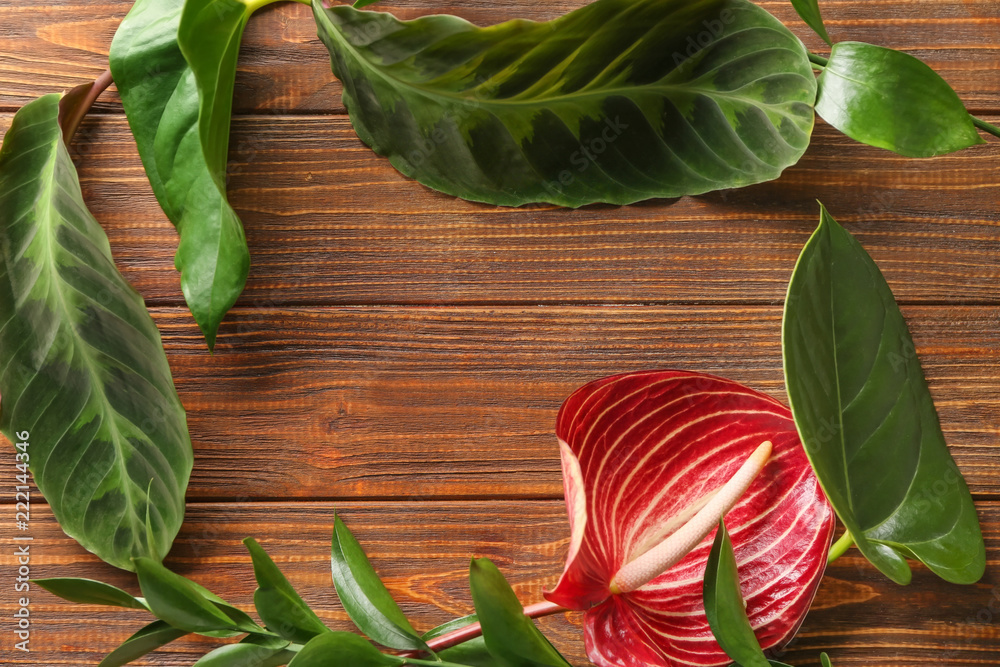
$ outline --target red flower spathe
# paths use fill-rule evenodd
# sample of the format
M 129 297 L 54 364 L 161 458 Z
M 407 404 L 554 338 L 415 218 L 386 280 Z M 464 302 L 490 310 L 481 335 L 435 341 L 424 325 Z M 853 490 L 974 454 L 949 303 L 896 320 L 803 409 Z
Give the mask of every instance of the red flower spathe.
M 545 593 L 547 600 L 572 609 L 585 610 L 585 640 L 589 658 L 601 667 L 721 666 L 732 664 L 711 635 L 702 603 L 702 580 L 714 532 L 658 578 L 632 592 L 611 594 L 610 584 L 621 567 L 652 548 L 691 518 L 765 440 L 773 444 L 771 458 L 726 518 L 734 546 L 749 617 L 764 650 L 786 643 L 800 626 L 824 572 L 835 525 L 834 516 L 803 451 L 789 409 L 768 397 L 731 381 L 707 375 L 675 371 L 653 371 L 611 377 L 588 384 L 573 394 L 562 406 L 557 422 L 572 539 L 564 573 L 553 591 Z

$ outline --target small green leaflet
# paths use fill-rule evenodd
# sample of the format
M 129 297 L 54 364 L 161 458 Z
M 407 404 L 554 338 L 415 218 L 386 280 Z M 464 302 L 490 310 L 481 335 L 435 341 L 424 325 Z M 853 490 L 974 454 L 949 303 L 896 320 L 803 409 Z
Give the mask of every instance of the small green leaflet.
M 98 667 L 121 667 L 189 633 L 173 627 L 160 619 L 149 624 L 130 637 L 120 646 L 102 660 Z
M 95 580 L 79 578 L 48 578 L 31 580 L 51 593 L 68 601 L 83 604 L 92 604 L 107 605 L 135 609 L 148 610 L 141 600 L 114 586 Z
M 482 636 L 479 636 L 447 649 L 439 651 L 437 655 L 440 659 L 475 667 L 497 667 L 499 663 L 490 654 Z M 474 614 L 453 620 L 434 628 L 423 635 L 425 642 L 450 632 L 470 625 L 479 621 Z
M 288 667 L 329 667 L 333 664 L 355 667 L 398 667 L 406 663 L 405 659 L 383 654 L 371 644 L 360 636 L 345 632 L 328 632 L 317 636 L 308 642 L 288 664 Z
M 829 36 L 822 18 L 818 2 L 818 0 L 790 0 L 793 6 L 798 14 L 806 23 L 811 28 L 828 44 L 832 44 L 832 40 Z
M 723 520 L 719 525 L 708 560 L 704 578 L 703 595 L 706 614 L 711 629 L 720 646 L 739 667 L 791 667 L 784 663 L 767 659 L 757 640 L 750 623 L 741 590 L 735 553 Z M 820 657 L 823 667 L 832 667 L 827 655 L 823 653 Z
M 206 337 L 209 348 L 213 347 L 220 322 L 244 288 L 250 261 L 242 224 L 227 200 L 225 185 L 232 97 L 240 39 L 251 9 L 235 0 L 138 0 L 117 30 L 110 52 L 111 68 L 149 180 L 161 207 L 177 228 L 180 242 L 174 262 L 181 273 L 181 286 L 193 316 Z
M 160 336 L 141 298 L 116 269 L 106 235 L 84 204 L 77 175 L 58 123 L 60 96 L 51 94 L 29 104 L 17 113 L 0 150 L 0 248 L 0 428 L 12 443 L 27 440 L 31 447 L 17 459 L 29 463 L 35 480 L 64 531 L 102 559 L 118 568 L 131 569 L 133 556 L 164 557 L 183 520 L 185 492 L 193 460 L 184 410 L 176 393 Z M 153 549 L 148 541 L 146 520 L 157 542 Z
M 252 557 L 255 575 L 259 587 L 254 595 L 255 606 L 261 619 L 270 630 L 289 640 L 304 644 L 317 635 L 329 631 L 313 611 L 302 599 L 264 550 L 251 538 L 246 538 L 244 542 Z
M 138 558 L 135 563 L 141 589 L 149 607 L 154 615 L 178 629 L 201 634 L 210 633 L 227 633 L 252 632 L 258 628 L 251 626 L 243 627 L 216 605 L 215 601 L 206 598 L 202 593 L 202 589 L 182 576 L 172 572 L 159 563 L 146 558 Z
M 858 42 L 841 42 L 834 46 L 827 65 L 820 76 L 816 112 L 828 123 L 856 141 L 893 151 L 907 157 L 927 157 L 949 153 L 985 142 L 979 135 L 971 118 L 957 94 L 937 73 L 919 59 L 895 50 Z
M 982 577 L 985 567 L 985 550 L 979 523 L 968 487 L 949 453 L 909 330 L 880 271 L 858 242 L 822 208 L 820 224 L 801 253 L 789 286 L 783 322 L 783 348 L 785 379 L 794 419 L 806 451 L 825 493 L 864 556 L 893 581 L 906 585 L 912 577 L 906 558 L 917 558 L 947 582 L 974 583 Z
M 727 655 L 742 667 L 768 667 L 769 663 L 757 641 L 745 610 L 733 547 L 724 523 L 720 522 L 709 557 L 704 578 L 703 595 L 706 615 L 714 636 Z
M 358 628 L 373 640 L 387 647 L 403 650 L 427 650 L 427 646 L 410 624 L 371 565 L 363 549 L 340 518 L 336 516 L 331 548 L 331 561 L 333 578 L 337 593 L 345 609 Z
M 777 19 L 747 0 L 598 0 L 547 24 L 520 20 L 480 29 L 456 17 L 440 15 L 399 22 L 393 15 L 337 6 L 325 10 L 319 0 L 312 1 L 320 36 L 330 52 L 334 72 L 344 84 L 343 98 L 359 137 L 403 173 L 437 190 L 470 200 L 505 205 L 545 202 L 574 207 L 596 202 L 624 204 L 655 197 L 677 197 L 777 179 L 783 169 L 797 162 L 807 147 L 814 122 L 815 79 L 804 46 Z
M 220 647 L 210 652 L 194 663 L 193 667 L 279 667 L 287 664 L 296 654 L 291 651 L 280 648 L 270 648 L 253 644 L 239 643 Z
M 500 667 L 570 667 L 568 663 L 537 628 L 532 620 L 525 616 L 523 608 L 507 581 L 497 567 L 487 559 L 473 559 L 470 568 L 470 587 L 477 617 L 480 621 L 486 646 Z

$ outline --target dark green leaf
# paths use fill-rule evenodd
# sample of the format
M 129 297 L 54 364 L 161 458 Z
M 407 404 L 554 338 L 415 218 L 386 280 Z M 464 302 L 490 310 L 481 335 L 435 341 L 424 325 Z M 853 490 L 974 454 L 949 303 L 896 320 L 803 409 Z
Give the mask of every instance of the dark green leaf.
M 437 655 L 441 659 L 456 663 L 460 663 L 474 667 L 496 667 L 499 663 L 490 655 L 484 640 L 481 636 L 469 640 L 451 648 L 439 651 Z M 434 628 L 424 634 L 422 638 L 427 641 L 478 622 L 477 616 L 473 614 L 455 619 Z
M 438 626 L 421 635 L 425 642 L 448 633 L 468 626 L 478 622 L 478 617 L 474 614 L 454 619 Z
M 426 644 L 412 627 L 371 565 L 363 549 L 339 517 L 336 517 L 332 540 L 332 574 L 337 593 L 345 609 L 358 628 L 373 640 L 387 647 L 403 650 L 427 650 Z
M 740 586 L 739 576 L 733 547 L 724 523 L 721 520 L 709 557 L 704 578 L 703 594 L 705 610 L 709 625 L 720 646 L 730 658 L 743 667 L 768 667 L 769 663 L 757 640 L 748 618 Z
M 259 586 L 254 596 L 255 605 L 262 620 L 270 630 L 294 642 L 305 644 L 313 637 L 328 630 L 309 606 L 304 602 L 272 560 L 253 538 L 245 538 L 244 543 L 250 552 L 253 562 L 255 576 Z
M 328 632 L 317 636 L 308 642 L 289 663 L 288 667 L 331 667 L 331 665 L 339 665 L 355 667 L 395 667 L 405 664 L 404 660 L 394 656 L 384 655 L 369 642 L 357 635 L 345 632 Z
M 245 632 L 254 633 L 264 631 L 248 614 L 230 604 L 210 590 L 191 580 L 186 579 L 188 585 L 201 594 L 203 598 L 210 601 L 232 621 L 234 626 Z M 232 631 L 219 631 L 215 632 L 201 633 L 210 636 L 226 637 L 240 633 Z
M 856 42 L 842 42 L 834 45 L 829 61 L 820 77 L 816 111 L 828 123 L 856 141 L 893 151 L 907 157 L 927 157 L 949 153 L 983 142 L 958 95 L 935 71 L 915 57 L 887 48 Z
M 159 334 L 141 298 L 115 268 L 106 235 L 83 201 L 78 178 L 58 125 L 59 95 L 48 95 L 17 112 L 0 151 L 0 413 L 0 429 L 13 443 L 27 439 L 33 477 L 64 531 L 108 563 L 129 570 L 133 556 L 163 557 L 179 528 L 184 514 L 184 494 L 193 462 L 184 410 L 176 393 Z M 145 523 L 148 507 L 158 549 L 149 549 Z
M 353 7 L 358 8 L 358 9 L 372 5 L 380 0 L 357 0 L 353 3 Z
M 237 51 L 251 9 L 237 0 L 138 0 L 119 28 L 111 47 L 110 65 L 145 168 L 158 201 L 179 232 L 180 242 L 175 260 L 185 298 L 211 349 L 220 322 L 243 290 L 249 268 L 249 255 L 241 222 L 227 201 L 225 191 L 229 128 Z
M 502 667 L 570 667 L 566 661 L 537 628 L 532 620 L 524 615 L 522 606 L 505 578 L 492 562 L 485 558 L 472 560 L 470 571 L 470 588 L 477 616 L 481 624 L 486 645 L 490 653 Z
M 746 0 L 599 0 L 547 24 L 519 20 L 481 29 L 453 16 L 430 16 L 402 23 L 389 14 L 358 11 L 346 5 L 324 10 L 319 0 L 312 0 L 321 38 L 331 53 L 334 73 L 344 82 L 343 98 L 360 138 L 405 174 L 430 187 L 471 200 L 507 205 L 546 202 L 575 207 L 594 202 L 628 203 L 653 197 L 676 197 L 771 180 L 800 158 L 808 144 L 814 121 L 815 79 L 803 44 L 774 17 Z
M 821 15 L 818 0 L 790 0 L 799 16 L 828 44 L 832 44 Z
M 137 558 L 135 562 L 141 590 L 153 614 L 175 627 L 190 632 L 200 633 L 224 631 L 237 631 L 242 630 L 229 616 L 217 607 L 215 602 L 206 598 L 196 586 L 185 578 L 172 572 L 159 563 L 147 558 Z
M 905 585 L 912 578 L 906 557 L 916 557 L 945 580 L 958 583 L 978 582 L 985 569 L 984 546 L 976 512 L 968 489 L 947 448 L 938 419 L 908 328 L 880 271 L 858 242 L 823 209 L 819 226 L 802 251 L 789 286 L 783 325 L 783 350 L 786 385 L 794 418 L 806 451 L 827 496 L 863 554 L 890 579 Z
M 102 660 L 98 667 L 121 667 L 189 633 L 173 627 L 161 620 L 157 620 L 144 627 L 129 638 L 120 646 Z
M 820 656 L 822 667 L 832 667 L 832 664 L 827 654 L 822 652 Z
M 280 648 L 275 649 L 248 643 L 239 643 L 220 647 L 210 652 L 194 663 L 194 667 L 276 667 L 287 664 L 296 654 L 291 651 Z
M 126 592 L 109 584 L 89 579 L 75 578 L 48 578 L 32 580 L 37 584 L 54 595 L 69 601 L 82 604 L 94 604 L 107 605 L 127 608 L 147 610 L 146 606 L 138 599 Z

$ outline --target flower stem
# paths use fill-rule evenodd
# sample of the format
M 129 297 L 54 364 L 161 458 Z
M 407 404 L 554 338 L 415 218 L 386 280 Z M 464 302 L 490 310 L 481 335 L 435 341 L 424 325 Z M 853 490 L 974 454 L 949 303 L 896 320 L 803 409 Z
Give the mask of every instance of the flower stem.
M 482 635 L 482 630 L 480 622 L 476 622 L 427 641 L 428 648 L 435 652 L 453 647 Z M 570 610 L 553 603 L 545 601 L 524 607 L 524 615 L 530 618 L 537 618 L 566 612 Z M 412 651 L 401 655 L 401 657 L 411 657 L 417 655 L 417 652 Z M 443 663 L 431 663 L 415 662 L 412 664 L 435 664 L 439 666 Z
M 969 114 L 973 122 L 978 128 L 997 137 L 1000 137 L 1000 128 Z
M 852 535 L 849 531 L 846 531 L 832 546 L 828 556 L 828 564 L 831 564 L 835 561 L 854 545 L 854 539 Z

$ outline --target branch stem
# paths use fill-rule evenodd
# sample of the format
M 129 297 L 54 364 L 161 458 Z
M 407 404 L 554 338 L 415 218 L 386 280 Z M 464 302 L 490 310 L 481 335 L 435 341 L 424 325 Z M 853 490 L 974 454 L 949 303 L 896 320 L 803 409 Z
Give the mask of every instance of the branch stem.
M 970 114 L 973 122 L 978 128 L 996 137 L 1000 137 L 1000 127 L 998 127 L 980 119 Z
M 482 635 L 482 627 L 478 621 L 430 640 L 427 643 L 428 648 L 435 652 L 453 647 Z M 524 615 L 532 619 L 566 612 L 570 610 L 547 601 L 530 605 L 524 608 Z M 415 657 L 419 652 L 412 651 L 401 655 L 401 657 Z M 416 664 L 431 664 L 429 663 L 412 663 Z M 442 663 L 433 663 L 439 665 Z
M 849 531 L 846 531 L 832 546 L 828 556 L 828 564 L 831 564 L 835 561 L 854 545 L 854 539 L 852 535 Z
M 827 58 L 811 52 L 809 52 L 808 55 L 809 60 L 814 64 L 824 68 L 828 65 L 829 60 Z

